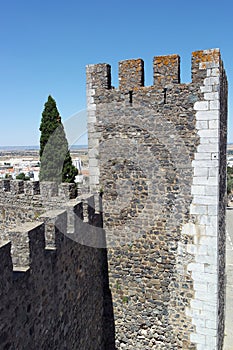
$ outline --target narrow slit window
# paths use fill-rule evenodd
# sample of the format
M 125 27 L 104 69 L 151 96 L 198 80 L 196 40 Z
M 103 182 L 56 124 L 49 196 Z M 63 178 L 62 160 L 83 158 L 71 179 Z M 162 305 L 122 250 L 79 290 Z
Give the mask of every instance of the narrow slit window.
M 133 102 L 133 91 L 129 91 L 129 103 L 132 104 Z
M 167 100 L 167 88 L 164 88 L 164 104 L 166 104 Z

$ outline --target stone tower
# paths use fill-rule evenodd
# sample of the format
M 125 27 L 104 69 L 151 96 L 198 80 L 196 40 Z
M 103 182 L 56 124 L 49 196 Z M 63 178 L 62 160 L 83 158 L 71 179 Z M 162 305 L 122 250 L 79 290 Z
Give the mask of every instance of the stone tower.
M 107 236 L 109 271 L 114 310 L 117 349 L 179 349 L 216 350 L 222 348 L 224 324 L 225 219 L 227 97 L 227 81 L 219 49 L 192 52 L 192 83 L 180 84 L 180 59 L 178 55 L 154 57 L 154 86 L 144 86 L 144 65 L 141 59 L 121 61 L 119 65 L 119 88 L 111 87 L 111 67 L 107 64 L 88 65 L 87 70 L 87 88 L 90 176 L 91 191 L 103 191 L 103 220 Z

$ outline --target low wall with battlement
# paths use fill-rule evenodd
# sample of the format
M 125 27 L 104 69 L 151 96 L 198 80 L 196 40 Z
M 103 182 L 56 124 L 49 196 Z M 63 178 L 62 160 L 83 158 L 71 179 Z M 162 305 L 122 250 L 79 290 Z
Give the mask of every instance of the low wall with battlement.
M 110 300 L 108 288 L 106 253 L 104 249 L 98 249 L 83 245 L 81 241 L 90 231 L 90 226 L 94 232 L 101 223 L 101 217 L 93 211 L 93 197 L 86 197 L 84 202 L 78 201 L 70 210 L 73 214 L 73 219 L 67 224 L 67 212 L 63 210 L 54 210 L 44 213 L 40 218 L 40 222 L 24 224 L 7 233 L 1 234 L 0 253 L 1 264 L 0 269 L 0 287 L 1 309 L 0 316 L 0 348 L 21 350 L 30 349 L 53 349 L 92 350 L 108 348 L 106 337 L 109 327 L 113 327 L 109 318 L 111 311 L 105 300 Z M 104 322 L 106 313 L 108 317 L 108 323 Z M 101 230 L 99 226 L 96 236 Z
M 28 181 L 16 180 L 0 180 L 0 225 L 1 229 L 8 228 L 12 226 L 16 226 L 29 221 L 36 221 L 40 215 L 47 210 L 66 208 L 67 203 L 71 200 L 77 198 L 77 190 L 75 184 L 63 183 L 59 184 L 51 182 Z

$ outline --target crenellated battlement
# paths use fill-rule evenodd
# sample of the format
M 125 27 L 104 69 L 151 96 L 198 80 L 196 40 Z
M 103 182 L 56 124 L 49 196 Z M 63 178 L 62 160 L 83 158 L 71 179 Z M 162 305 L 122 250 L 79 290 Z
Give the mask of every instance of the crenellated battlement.
M 105 337 L 103 330 L 109 327 L 104 325 L 104 303 L 107 284 L 106 256 L 103 250 L 81 244 L 90 231 L 99 236 L 101 219 L 99 214 L 95 212 L 94 203 L 92 196 L 85 196 L 85 198 L 67 203 L 67 210 L 50 210 L 40 216 L 37 222 L 28 222 L 6 232 L 1 232 L 0 251 L 0 257 L 1 261 L 0 270 L 1 281 L 0 286 L 1 310 L 0 319 L 1 348 L 30 349 L 50 349 L 54 350 L 59 348 L 78 349 L 94 349 L 97 345 L 98 349 L 104 349 Z M 25 334 L 29 335 L 25 339 Z M 13 186 L 17 183 L 13 182 Z
M 53 219 L 58 220 L 59 216 L 58 212 L 56 218 L 51 217 L 50 220 L 45 223 L 41 220 L 40 222 L 28 222 L 8 231 L 1 234 L 1 239 L 8 240 L 10 241 L 11 251 L 10 250 L 12 260 L 13 270 L 24 269 L 28 269 L 31 265 L 35 265 L 35 263 L 32 259 L 37 259 L 36 250 L 39 256 L 44 254 L 47 243 L 51 243 L 51 235 L 49 235 L 50 230 L 51 231 L 55 232 L 56 225 L 51 225 Z M 64 211 L 59 214 L 63 216 L 62 219 L 65 223 L 66 217 L 65 211 Z M 55 240 L 55 235 L 53 235 L 53 247 L 56 248 Z M 39 245 L 41 249 L 40 253 L 38 250 Z
M 89 194 L 76 199 L 76 201 L 66 201 L 59 207 L 57 202 L 57 208 L 40 213 L 31 221 L 24 222 L 9 226 L 9 229 L 5 228 L 1 233 L 1 240 L 6 241 L 11 241 L 11 247 L 12 259 L 14 268 L 22 267 L 25 268 L 29 267 L 31 263 L 31 258 L 33 255 L 32 237 L 37 237 L 36 239 L 41 242 L 40 244 L 42 249 L 48 248 L 56 249 L 58 242 L 57 236 L 60 232 L 63 236 L 72 237 L 76 241 L 83 242 L 84 240 L 87 245 L 92 242 L 85 241 L 85 232 L 88 233 L 91 229 L 88 225 L 100 226 L 97 223 L 101 222 L 99 215 L 95 211 L 95 204 L 94 197 Z M 63 184 L 58 186 L 54 183 L 44 183 L 41 187 L 41 191 L 46 191 L 46 196 L 57 194 L 63 199 L 67 197 L 67 191 L 63 190 L 70 190 L 74 186 L 67 186 L 70 184 Z M 22 195 L 22 181 L 11 181 L 6 183 L 9 189 L 9 193 Z M 24 188 L 26 194 L 30 187 L 25 182 L 26 186 Z M 38 190 L 39 182 L 36 187 Z
M 42 214 L 50 210 L 65 209 L 70 208 L 70 201 L 74 201 L 77 196 L 77 189 L 75 184 L 64 183 L 60 184 L 52 182 L 46 182 L 32 181 L 34 182 L 18 180 L 0 180 L 0 228 L 2 232 L 2 238 L 6 236 L 9 230 L 13 230 L 15 237 L 19 228 L 23 224 L 37 222 Z
M 172 84 L 180 84 L 180 56 L 176 54 L 171 55 L 155 56 L 153 60 L 153 87 L 157 89 L 162 89 Z M 144 87 L 144 61 L 139 58 L 137 59 L 133 59 L 120 61 L 118 69 L 119 86 L 119 90 L 124 91 L 136 91 Z M 196 83 L 200 82 L 200 70 L 203 70 L 203 77 L 206 73 L 206 69 L 218 66 L 221 61 L 220 53 L 220 49 L 212 49 L 208 50 L 193 51 L 192 55 L 192 65 L 191 69 L 192 73 L 192 82 Z M 111 82 L 111 65 L 104 63 L 103 64 L 89 65 L 87 67 L 87 84 L 90 89 L 112 89 Z
M 39 181 L 28 181 L 18 180 L 14 180 L 2 179 L 4 180 L 0 180 L 0 192 L 1 194 L 7 192 L 9 192 L 15 195 L 18 194 L 36 195 L 40 193 L 40 190 Z
M 65 183 L 45 182 L 34 181 L 12 180 L 4 179 L 0 181 L 0 197 L 5 194 L 6 196 L 15 195 L 23 195 L 32 196 L 41 195 L 48 198 L 53 197 L 64 197 L 70 199 L 75 198 L 77 195 L 76 188 L 75 184 Z
M 141 59 L 137 59 L 133 60 L 128 60 L 120 61 L 119 64 L 119 89 L 122 90 L 132 91 L 144 86 L 144 61 Z
M 169 84 L 179 84 L 180 82 L 180 56 L 175 54 L 174 55 L 158 56 L 154 57 L 153 64 L 154 82 L 154 86 L 158 88 L 163 88 L 167 86 Z

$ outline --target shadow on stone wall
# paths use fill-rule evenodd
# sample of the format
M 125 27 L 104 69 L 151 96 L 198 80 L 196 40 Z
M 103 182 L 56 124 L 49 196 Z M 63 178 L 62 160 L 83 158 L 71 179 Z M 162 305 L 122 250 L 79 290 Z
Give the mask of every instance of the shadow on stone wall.
M 111 291 L 109 287 L 108 264 L 107 253 L 107 249 L 103 249 L 104 273 L 104 280 L 103 284 L 104 294 L 104 309 L 103 330 L 103 334 L 105 338 L 105 350 L 114 350 L 116 349 L 115 344 L 115 328 L 114 317 L 113 306 L 112 295 Z
M 1 310 L 0 315 L 0 349 L 33 350 L 37 349 L 44 350 L 70 349 L 75 350 L 111 350 L 115 349 L 115 332 L 112 297 L 109 287 L 107 249 L 83 244 L 79 238 L 91 234 L 101 240 L 105 239 L 105 233 L 102 227 L 102 215 L 97 213 L 88 206 L 90 199 L 87 203 L 79 202 L 69 210 L 55 210 L 41 216 L 41 221 L 23 225 L 19 231 L 13 230 L 10 236 L 0 243 L 0 274 L 1 278 L 0 285 Z M 66 232 L 69 225 L 78 230 L 71 233 Z M 84 216 L 85 209 L 89 217 Z M 72 213 L 76 213 L 71 222 Z

